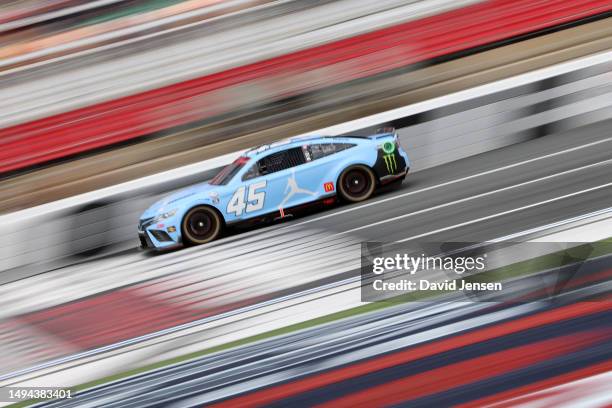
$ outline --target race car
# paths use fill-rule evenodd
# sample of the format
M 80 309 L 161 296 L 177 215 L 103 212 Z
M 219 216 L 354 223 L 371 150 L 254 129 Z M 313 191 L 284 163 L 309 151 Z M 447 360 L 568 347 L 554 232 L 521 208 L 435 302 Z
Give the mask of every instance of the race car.
M 393 129 L 370 136 L 310 136 L 289 139 L 251 149 L 226 166 L 210 181 L 192 186 L 174 193 L 155 203 L 142 214 L 138 226 L 140 247 L 161 250 L 207 243 L 219 237 L 226 227 L 245 222 L 263 223 L 292 216 L 294 211 L 306 205 L 321 202 L 332 203 L 339 199 L 346 202 L 359 202 L 370 198 L 377 187 L 391 183 L 401 184 L 409 169 L 408 155 L 400 146 L 397 134 Z

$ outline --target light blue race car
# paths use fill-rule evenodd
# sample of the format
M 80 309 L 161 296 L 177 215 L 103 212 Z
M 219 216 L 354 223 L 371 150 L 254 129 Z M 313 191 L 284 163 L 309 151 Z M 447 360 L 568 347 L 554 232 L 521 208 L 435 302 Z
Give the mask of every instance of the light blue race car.
M 382 133 L 369 136 L 313 136 L 290 139 L 251 149 L 224 168 L 209 182 L 195 185 L 177 192 L 155 203 L 142 214 L 138 226 L 138 231 L 141 248 L 150 248 L 159 250 L 207 243 L 219 237 L 225 228 L 242 223 L 263 223 L 293 215 L 303 207 L 318 203 L 333 204 L 338 198 L 346 202 L 359 202 L 370 198 L 377 187 L 394 182 L 400 185 L 409 170 L 409 160 L 405 151 L 400 147 L 396 132 L 391 129 Z

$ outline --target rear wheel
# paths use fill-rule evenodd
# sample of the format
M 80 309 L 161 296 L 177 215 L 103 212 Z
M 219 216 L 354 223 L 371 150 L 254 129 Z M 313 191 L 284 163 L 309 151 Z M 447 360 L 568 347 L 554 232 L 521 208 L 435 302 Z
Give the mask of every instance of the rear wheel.
M 355 165 L 349 167 L 343 171 L 339 178 L 338 187 L 340 196 L 345 200 L 351 202 L 359 202 L 368 199 L 374 192 L 376 184 L 375 176 L 373 172 L 369 167 L 362 165 Z
M 210 242 L 218 237 L 221 231 L 221 227 L 222 223 L 219 214 L 212 208 L 205 206 L 198 206 L 189 210 L 183 219 L 182 224 L 183 241 L 187 245 L 198 245 Z

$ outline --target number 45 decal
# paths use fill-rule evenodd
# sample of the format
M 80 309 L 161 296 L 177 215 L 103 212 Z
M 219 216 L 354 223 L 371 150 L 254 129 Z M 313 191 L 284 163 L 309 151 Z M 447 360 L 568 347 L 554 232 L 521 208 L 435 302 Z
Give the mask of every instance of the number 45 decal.
M 236 216 L 240 216 L 246 210 L 247 213 L 263 209 L 265 197 L 265 191 L 256 191 L 266 187 L 267 183 L 265 180 L 248 186 L 248 196 L 245 202 L 245 186 L 242 186 L 237 189 L 230 200 L 227 207 L 227 213 L 235 213 Z

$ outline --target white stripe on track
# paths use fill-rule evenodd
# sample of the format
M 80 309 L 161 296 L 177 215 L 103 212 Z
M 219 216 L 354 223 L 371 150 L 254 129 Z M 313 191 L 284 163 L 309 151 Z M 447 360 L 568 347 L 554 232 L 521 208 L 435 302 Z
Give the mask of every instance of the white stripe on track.
M 395 242 L 403 242 L 424 237 L 438 233 L 461 227 L 473 224 L 495 218 L 532 208 L 561 200 L 608 187 L 612 187 L 612 183 L 609 183 L 602 185 L 579 191 L 546 200 L 520 207 L 494 214 L 476 219 L 446 227 L 425 233 L 401 239 Z
M 459 204 L 485 197 L 498 193 L 499 193 L 542 181 L 549 180 L 556 177 L 565 176 L 569 174 L 578 172 L 593 167 L 601 166 L 612 163 L 612 159 L 608 159 L 600 162 L 594 163 L 568 170 L 531 180 L 505 187 L 500 188 L 457 200 L 447 202 L 443 204 L 437 205 L 420 210 L 375 222 L 357 227 L 346 231 L 340 232 L 337 234 L 346 234 L 364 229 L 414 216 L 441 209 L 452 205 Z
M 323 215 L 298 223 L 289 225 L 282 228 L 290 228 L 329 218 L 386 202 L 413 195 L 473 179 L 483 176 L 499 172 L 549 158 L 553 157 L 612 141 L 612 137 L 567 149 L 519 162 L 493 169 L 445 182 L 431 186 L 411 191 L 386 198 L 370 202 L 331 213 Z

